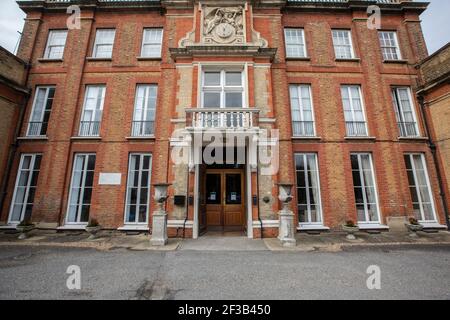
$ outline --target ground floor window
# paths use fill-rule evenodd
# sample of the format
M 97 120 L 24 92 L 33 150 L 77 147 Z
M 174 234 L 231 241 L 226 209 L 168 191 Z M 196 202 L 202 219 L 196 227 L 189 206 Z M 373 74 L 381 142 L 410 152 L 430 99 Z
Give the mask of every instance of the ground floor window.
M 151 169 L 151 161 L 152 159 L 150 154 L 130 154 L 129 164 L 127 186 L 126 204 L 125 213 L 125 224 L 147 224 L 148 219 L 150 191 Z
M 22 154 L 18 170 L 10 213 L 9 223 L 18 223 L 27 219 L 31 219 L 32 212 L 36 189 L 42 156 L 39 154 Z
M 432 194 L 424 156 L 423 154 L 407 154 L 404 156 L 407 172 L 414 213 L 416 219 L 422 222 L 436 222 L 436 217 Z
M 319 177 L 317 159 L 317 155 L 313 153 L 299 153 L 295 155 L 296 172 L 297 194 L 297 201 L 299 220 L 299 224 L 322 224 L 322 220 Z
M 75 154 L 71 182 L 67 219 L 67 223 L 88 223 L 89 218 L 91 203 L 96 157 L 96 154 Z
M 351 161 L 354 190 L 358 222 L 361 223 L 379 223 L 380 219 L 378 203 L 378 200 L 371 154 L 367 153 L 360 153 L 356 154 L 351 154 Z

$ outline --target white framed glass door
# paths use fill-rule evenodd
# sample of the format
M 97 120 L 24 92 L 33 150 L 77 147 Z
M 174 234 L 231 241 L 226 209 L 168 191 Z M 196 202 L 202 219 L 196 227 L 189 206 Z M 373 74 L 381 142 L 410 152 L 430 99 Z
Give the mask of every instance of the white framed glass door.
M 66 224 L 86 224 L 89 220 L 93 187 L 94 174 L 96 158 L 96 154 L 75 154 L 73 165 L 68 208 L 66 220 Z
M 127 184 L 126 202 L 125 211 L 125 225 L 141 224 L 146 225 L 148 224 L 148 219 L 150 204 L 151 169 L 152 162 L 152 158 L 151 154 L 130 154 Z
M 296 174 L 297 192 L 297 202 L 299 222 L 300 226 L 317 225 L 322 226 L 323 224 L 321 203 L 320 188 L 317 154 L 313 153 L 299 153 L 295 155 Z
M 369 223 L 380 224 L 380 212 L 378 200 L 378 197 L 372 159 L 372 155 L 369 153 L 357 153 L 355 154 L 351 154 L 351 161 L 354 190 L 356 207 L 358 220 L 358 223 L 362 223 L 366 224 Z
M 437 222 L 436 212 L 432 193 L 424 155 L 422 154 L 405 154 L 404 156 L 407 173 L 415 218 L 420 222 Z
M 36 190 L 42 156 L 41 154 L 22 154 L 19 165 L 12 202 L 9 215 L 8 223 L 15 224 L 27 219 L 31 219 L 32 212 Z

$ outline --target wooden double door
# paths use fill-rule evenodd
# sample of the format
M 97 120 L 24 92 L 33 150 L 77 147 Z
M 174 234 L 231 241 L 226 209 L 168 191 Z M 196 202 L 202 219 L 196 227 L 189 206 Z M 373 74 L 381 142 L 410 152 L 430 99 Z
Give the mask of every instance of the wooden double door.
M 218 230 L 229 231 L 244 230 L 245 224 L 245 208 L 244 175 L 244 170 L 238 169 L 207 169 L 204 178 L 204 194 L 206 222 L 206 226 L 207 230 Z

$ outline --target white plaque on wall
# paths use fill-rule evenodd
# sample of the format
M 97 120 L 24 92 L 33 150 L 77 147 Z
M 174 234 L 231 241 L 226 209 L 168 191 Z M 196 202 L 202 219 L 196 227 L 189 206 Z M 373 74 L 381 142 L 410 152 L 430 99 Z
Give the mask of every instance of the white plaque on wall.
M 121 183 L 121 173 L 100 173 L 99 180 L 99 185 L 120 185 Z

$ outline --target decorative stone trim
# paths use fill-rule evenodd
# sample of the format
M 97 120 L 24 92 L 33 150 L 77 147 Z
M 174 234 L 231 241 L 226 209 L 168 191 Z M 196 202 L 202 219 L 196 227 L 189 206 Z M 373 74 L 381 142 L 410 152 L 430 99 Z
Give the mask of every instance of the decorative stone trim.
M 274 48 L 262 48 L 258 46 L 248 45 L 203 45 L 194 45 L 183 48 L 171 48 L 169 49 L 171 56 L 175 59 L 184 57 L 205 56 L 214 56 L 216 57 L 221 55 L 228 56 L 237 56 L 266 57 L 273 60 L 278 49 Z

